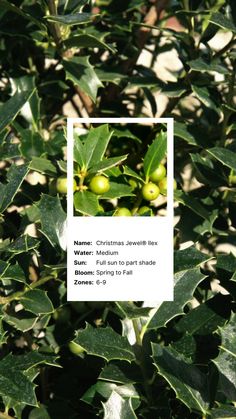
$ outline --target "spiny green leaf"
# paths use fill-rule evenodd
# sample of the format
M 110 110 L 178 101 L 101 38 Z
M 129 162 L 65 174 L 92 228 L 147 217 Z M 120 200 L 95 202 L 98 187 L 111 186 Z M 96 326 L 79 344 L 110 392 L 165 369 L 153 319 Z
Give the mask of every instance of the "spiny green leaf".
M 214 364 L 216 365 L 219 371 L 220 375 L 220 388 L 229 400 L 236 400 L 236 314 L 233 314 L 230 321 L 223 327 L 218 329 L 221 337 L 220 352 L 217 358 L 213 359 Z
M 60 200 L 58 196 L 54 197 L 44 194 L 43 194 L 40 200 L 37 204 L 37 208 L 39 209 L 40 218 L 41 222 L 41 230 L 43 234 L 47 237 L 52 246 L 56 247 L 60 246 L 64 251 L 66 248 L 66 215 L 62 208 Z
M 7 175 L 7 179 L 8 183 L 5 185 L 1 183 L 0 184 L 0 213 L 4 212 L 11 203 L 13 200 L 21 185 L 25 178 L 28 173 L 29 169 L 28 165 L 24 164 L 22 165 L 17 166 L 15 165 L 11 165 Z
M 236 153 L 232 151 L 222 147 L 216 147 L 209 149 L 206 151 L 218 160 L 224 165 L 236 171 Z
M 6 102 L 2 105 L 0 109 L 1 111 L 0 128 L 0 132 L 4 130 L 4 128 L 12 122 L 20 111 L 23 106 L 30 98 L 33 94 L 34 93 L 34 89 L 30 89 L 32 90 L 28 90 L 19 92 L 18 91 Z
M 113 329 L 109 327 L 103 328 L 94 328 L 87 323 L 85 330 L 78 330 L 76 338 L 75 337 L 74 342 L 81 346 L 88 354 L 95 355 L 103 358 L 109 361 L 115 359 L 124 360 L 130 362 L 135 359 L 133 349 L 126 338 L 113 331 Z
M 95 102 L 96 100 L 98 88 L 103 86 L 102 82 L 101 82 L 96 73 L 93 66 L 89 62 L 89 57 L 74 57 L 69 60 L 63 60 L 63 64 L 66 74 L 67 79 L 71 80 L 74 84 L 79 86 L 83 92 L 84 92 Z
M 212 258 L 210 256 L 199 251 L 193 246 L 192 246 L 182 250 L 176 251 L 174 255 L 174 269 L 175 273 L 189 269 L 195 268 L 195 267 L 204 262 Z
M 166 323 L 178 315 L 183 314 L 183 309 L 188 302 L 192 299 L 194 292 L 197 286 L 206 276 L 201 273 L 199 268 L 195 268 L 180 272 L 175 275 L 174 298 L 174 302 L 163 302 L 159 307 L 148 325 L 148 329 L 154 329 L 162 327 L 166 325 Z
M 51 301 L 44 290 L 38 290 L 40 289 L 34 290 L 35 289 L 28 291 L 20 298 L 21 305 L 22 304 L 25 309 L 26 310 L 31 312 L 37 315 L 40 314 L 45 314 L 53 312 L 54 309 Z
M 153 355 L 152 356 L 159 373 L 164 377 L 176 393 L 177 398 L 181 400 L 188 408 L 206 415 L 209 405 L 209 396 L 206 376 L 197 368 L 171 347 L 164 348 L 157 344 L 152 344 Z

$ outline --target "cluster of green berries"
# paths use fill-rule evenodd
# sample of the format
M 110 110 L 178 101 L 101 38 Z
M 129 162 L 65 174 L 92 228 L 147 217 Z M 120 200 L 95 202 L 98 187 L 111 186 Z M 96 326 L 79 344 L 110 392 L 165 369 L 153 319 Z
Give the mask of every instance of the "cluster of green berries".
M 143 200 L 150 202 L 155 200 L 160 194 L 166 196 L 167 194 L 167 182 L 166 169 L 164 164 L 160 163 L 156 169 L 150 174 L 148 181 L 144 184 L 140 190 L 140 193 Z M 86 186 L 82 186 L 82 188 L 88 189 L 92 192 L 97 195 L 102 195 L 108 192 L 110 188 L 109 178 L 101 174 L 99 174 L 94 176 Z M 67 176 L 62 176 L 57 179 L 56 187 L 59 193 L 63 194 L 67 193 Z M 114 216 L 132 216 L 131 212 L 128 208 L 124 207 L 117 207 L 114 213 Z M 141 206 L 137 211 L 137 215 L 153 215 L 151 207 L 145 206 Z M 73 188 L 74 192 L 80 190 L 80 188 L 74 178 L 73 183 Z M 131 178 L 130 185 L 132 181 L 137 187 L 137 182 L 132 179 Z M 176 187 L 176 183 L 174 180 L 174 190 Z

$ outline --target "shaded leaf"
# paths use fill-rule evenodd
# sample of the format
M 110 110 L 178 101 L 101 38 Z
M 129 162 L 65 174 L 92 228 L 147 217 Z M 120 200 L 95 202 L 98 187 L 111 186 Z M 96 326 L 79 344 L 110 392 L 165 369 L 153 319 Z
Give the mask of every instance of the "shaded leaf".
M 31 312 L 37 315 L 50 313 L 54 311 L 53 305 L 52 305 L 51 301 L 47 295 L 45 291 L 37 289 L 38 290 L 33 290 L 27 291 L 21 298 L 20 296 L 20 301 L 23 306 L 26 310 Z
M 236 153 L 232 151 L 225 148 L 219 147 L 216 147 L 209 149 L 206 151 L 218 160 L 224 165 L 236 171 Z
M 152 344 L 153 358 L 156 368 L 157 366 L 158 371 L 167 381 L 175 392 L 178 399 L 179 399 L 191 410 L 201 412 L 206 415 L 209 405 L 209 396 L 206 376 L 196 367 L 188 362 L 186 359 L 171 347 L 163 348 L 157 344 Z
M 0 128 L 0 132 L 8 125 L 12 122 L 20 111 L 23 106 L 30 98 L 33 94 L 34 93 L 34 89 L 30 89 L 32 90 L 28 90 L 19 92 L 18 91 L 6 102 L 0 107 L 1 113 Z
M 236 33 L 236 28 L 232 21 L 230 20 L 220 12 L 213 12 L 209 19 L 210 21 L 211 22 L 217 26 L 218 26 L 223 29 L 231 31 L 234 33 Z

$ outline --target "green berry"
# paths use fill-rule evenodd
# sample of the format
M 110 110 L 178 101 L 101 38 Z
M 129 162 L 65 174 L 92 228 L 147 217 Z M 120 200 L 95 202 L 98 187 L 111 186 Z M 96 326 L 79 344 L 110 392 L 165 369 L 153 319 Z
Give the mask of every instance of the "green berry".
M 109 180 L 108 178 L 102 175 L 98 175 L 94 177 L 93 177 L 89 184 L 90 190 L 94 193 L 98 195 L 101 195 L 105 193 L 110 189 L 110 185 Z
M 236 173 L 232 171 L 231 172 L 231 173 L 229 177 L 229 183 L 232 185 L 236 184 Z
M 173 189 L 176 190 L 177 188 L 177 183 L 175 179 L 173 181 Z M 235 180 L 236 180 L 236 179 L 235 178 Z
M 136 180 L 132 179 L 130 179 L 129 182 L 130 185 L 133 191 L 134 190 L 138 187 L 138 182 Z
M 67 194 L 67 177 L 65 176 L 61 176 L 57 179 L 56 183 L 56 187 L 57 191 L 61 194 Z
M 166 196 L 167 194 L 167 177 L 166 177 L 162 179 L 158 184 L 160 191 L 161 194 Z
M 155 200 L 158 196 L 160 192 L 159 187 L 154 183 L 150 182 L 146 184 L 145 184 L 142 189 L 142 195 L 145 200 L 150 201 Z
M 155 183 L 157 183 L 163 179 L 166 175 L 166 169 L 164 165 L 163 164 L 159 164 L 159 165 L 150 175 L 150 180 Z
M 73 341 L 72 341 L 70 342 L 69 342 L 68 346 L 70 350 L 73 354 L 78 355 L 84 352 L 84 348 L 82 347 L 78 344 Z
M 149 216 L 151 215 L 152 217 L 153 213 L 153 212 L 151 208 L 146 206 L 143 206 L 139 208 L 138 213 L 140 215 L 145 215 Z
M 114 214 L 114 216 L 132 216 L 132 215 L 129 209 L 125 207 L 120 207 L 122 208 L 117 208 Z
M 73 191 L 75 192 L 77 189 L 77 184 L 75 179 L 73 179 Z

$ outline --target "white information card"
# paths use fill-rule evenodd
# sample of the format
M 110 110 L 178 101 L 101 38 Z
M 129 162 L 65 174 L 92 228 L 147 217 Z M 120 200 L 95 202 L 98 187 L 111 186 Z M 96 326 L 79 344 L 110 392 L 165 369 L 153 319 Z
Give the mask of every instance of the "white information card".
M 67 300 L 72 301 L 159 301 L 173 301 L 173 118 L 68 118 L 67 151 L 67 174 L 68 178 L 67 211 L 67 249 L 68 253 L 67 264 Z M 132 216 L 90 216 L 74 211 L 74 198 L 73 179 L 75 171 L 74 166 L 74 140 L 76 132 L 85 132 L 82 125 L 96 127 L 102 124 L 114 124 L 128 127 L 132 124 L 154 126 L 161 124 L 167 127 L 167 148 L 166 157 L 167 177 L 167 194 L 164 215 L 158 213 L 153 216 L 141 216 L 137 213 Z M 115 201 L 111 199 L 115 211 L 116 206 Z

